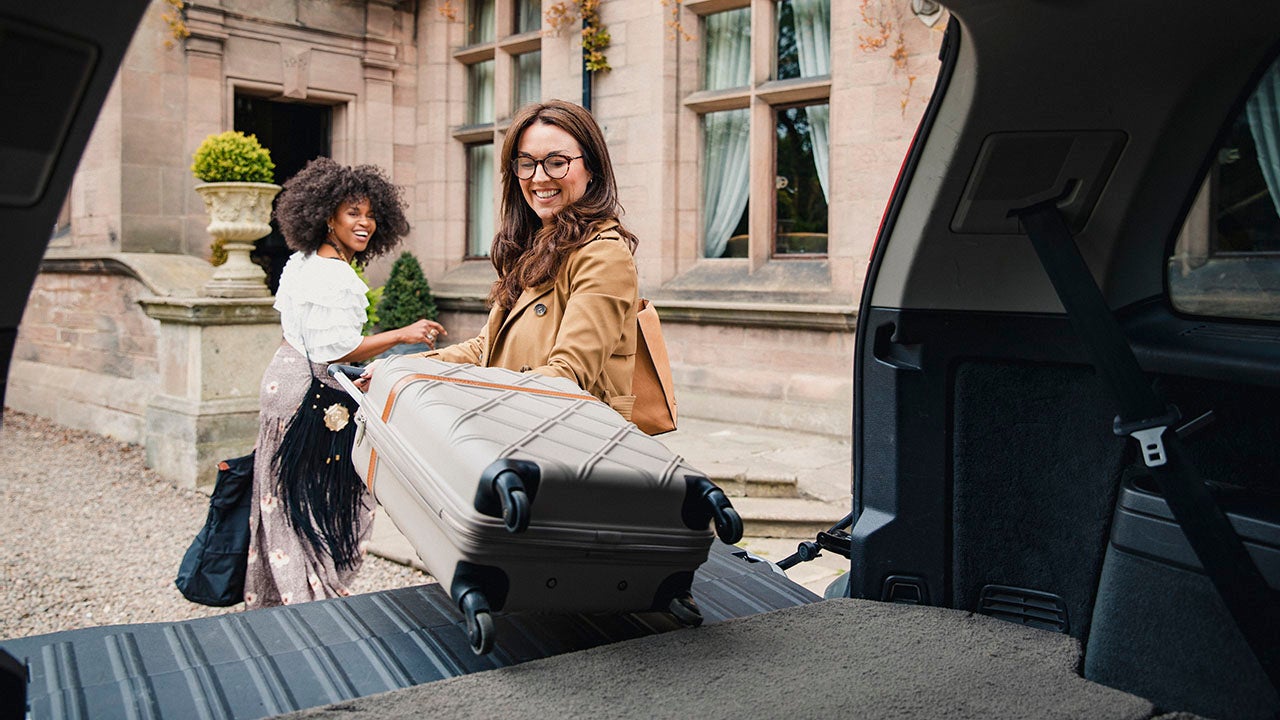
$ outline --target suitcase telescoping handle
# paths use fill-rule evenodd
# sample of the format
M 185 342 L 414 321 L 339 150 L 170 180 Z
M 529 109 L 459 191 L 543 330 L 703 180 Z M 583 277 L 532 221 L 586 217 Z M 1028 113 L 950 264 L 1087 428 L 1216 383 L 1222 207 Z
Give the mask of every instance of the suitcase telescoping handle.
M 328 366 L 327 371 L 352 398 L 358 401 L 363 400 L 364 394 L 354 384 L 354 380 L 362 376 L 365 371 L 365 368 L 334 363 Z
M 355 366 L 335 363 L 328 366 L 328 371 L 331 376 L 337 377 L 339 373 L 346 376 L 348 379 L 355 380 L 362 376 L 366 368 Z

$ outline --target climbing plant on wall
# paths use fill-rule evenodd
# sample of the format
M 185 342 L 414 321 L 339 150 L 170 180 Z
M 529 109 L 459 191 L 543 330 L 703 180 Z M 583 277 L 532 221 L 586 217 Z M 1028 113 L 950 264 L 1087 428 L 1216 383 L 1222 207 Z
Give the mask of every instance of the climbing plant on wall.
M 546 23 L 552 33 L 559 33 L 580 20 L 582 21 L 581 42 L 584 53 L 585 68 L 590 72 L 598 72 L 607 71 L 611 69 L 604 51 L 610 45 L 611 37 L 606 27 L 601 23 L 599 15 L 600 0 L 560 0 L 549 7 L 545 15 Z
M 165 9 L 160 16 L 166 24 L 170 37 L 164 40 L 164 47 L 171 48 L 191 35 L 185 21 L 185 0 L 164 0 Z

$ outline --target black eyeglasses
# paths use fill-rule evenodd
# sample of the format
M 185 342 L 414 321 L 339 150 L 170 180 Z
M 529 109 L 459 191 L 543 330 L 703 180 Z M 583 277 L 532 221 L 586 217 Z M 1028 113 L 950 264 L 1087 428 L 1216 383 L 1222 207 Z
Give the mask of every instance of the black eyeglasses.
M 580 159 L 584 156 L 571 157 L 560 154 L 551 154 L 540 160 L 525 156 L 514 159 L 511 164 L 512 172 L 521 180 L 530 180 L 536 172 L 537 166 L 541 165 L 546 175 L 552 179 L 562 179 L 568 174 L 572 160 Z

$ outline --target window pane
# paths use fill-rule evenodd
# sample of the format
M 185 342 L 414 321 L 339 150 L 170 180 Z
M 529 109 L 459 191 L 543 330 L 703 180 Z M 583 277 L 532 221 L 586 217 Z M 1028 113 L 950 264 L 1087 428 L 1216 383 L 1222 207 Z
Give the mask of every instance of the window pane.
M 492 59 L 468 66 L 468 109 L 467 124 L 474 124 L 490 123 L 494 121 L 494 69 L 495 63 Z
M 1206 183 L 1189 214 L 1168 264 L 1168 285 L 1173 307 L 1188 313 L 1226 317 L 1280 320 L 1280 60 L 1267 71 L 1232 126 L 1224 145 L 1217 149 Z
M 776 115 L 776 211 L 777 223 L 774 254 L 825 254 L 827 250 L 828 210 L 826 191 L 828 155 L 827 130 L 828 104 L 780 109 Z
M 539 0 L 517 0 L 515 12 L 516 33 L 522 33 L 534 31 L 541 28 L 541 4 Z
M 704 89 L 713 90 L 741 87 L 748 85 L 750 81 L 750 7 L 718 13 L 706 16 L 704 26 Z
M 471 257 L 485 257 L 489 255 L 491 242 L 494 234 L 494 179 L 493 156 L 494 146 L 489 144 L 467 146 L 467 165 L 468 169 L 467 182 L 467 254 Z
M 537 51 L 516 56 L 515 61 L 514 96 L 514 109 L 541 99 L 541 52 Z
M 470 0 L 468 7 L 468 16 L 467 41 L 470 45 L 493 42 L 495 38 L 495 0 Z
M 775 79 L 781 79 L 830 75 L 830 0 L 780 0 L 777 4 L 777 23 Z
M 703 183 L 704 257 L 711 258 L 746 256 L 746 211 L 749 193 L 749 112 L 746 108 L 712 113 L 703 116 Z

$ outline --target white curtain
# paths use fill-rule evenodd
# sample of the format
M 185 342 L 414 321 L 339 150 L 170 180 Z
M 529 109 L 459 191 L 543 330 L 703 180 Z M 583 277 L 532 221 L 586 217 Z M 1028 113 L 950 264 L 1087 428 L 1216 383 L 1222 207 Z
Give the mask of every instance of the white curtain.
M 475 44 L 493 42 L 495 38 L 496 25 L 495 14 L 495 0 L 471 0 L 468 15 L 468 44 Z
M 1280 62 L 1276 62 L 1266 73 L 1245 106 L 1251 134 L 1255 142 L 1258 161 L 1267 187 L 1276 210 L 1280 215 Z
M 494 122 L 494 71 L 495 61 L 487 60 L 469 66 L 469 93 L 468 124 L 477 124 Z
M 478 257 L 488 257 L 494 232 L 494 169 L 493 164 L 494 146 L 490 144 L 469 146 L 467 150 L 468 174 L 467 205 L 468 215 L 467 219 L 468 255 Z
M 731 234 L 739 222 L 749 196 L 749 110 L 741 109 L 703 115 L 703 169 L 704 247 L 705 257 L 716 258 L 723 255 Z M 751 75 L 750 7 L 708 15 L 705 19 L 705 66 L 704 89 L 715 90 L 742 87 L 750 85 Z
M 747 86 L 750 82 L 751 45 L 750 40 L 750 7 L 708 15 L 705 19 L 705 66 L 704 89 L 717 90 Z
M 518 108 L 526 104 L 539 101 L 541 97 L 541 51 L 530 52 L 516 57 L 515 100 L 514 107 Z
M 541 4 L 539 0 L 518 0 L 516 12 L 517 22 L 517 32 L 521 33 L 534 31 L 540 29 L 541 25 Z
M 791 0 L 794 20 L 798 58 L 802 78 L 830 75 L 830 0 Z M 829 199 L 829 104 L 805 107 L 805 111 L 810 125 L 813 154 L 820 184 L 825 198 Z
M 717 258 L 722 256 L 733 231 L 738 224 L 749 197 L 749 109 L 743 109 L 711 113 L 703 116 L 704 144 L 704 187 L 703 192 L 705 257 Z

